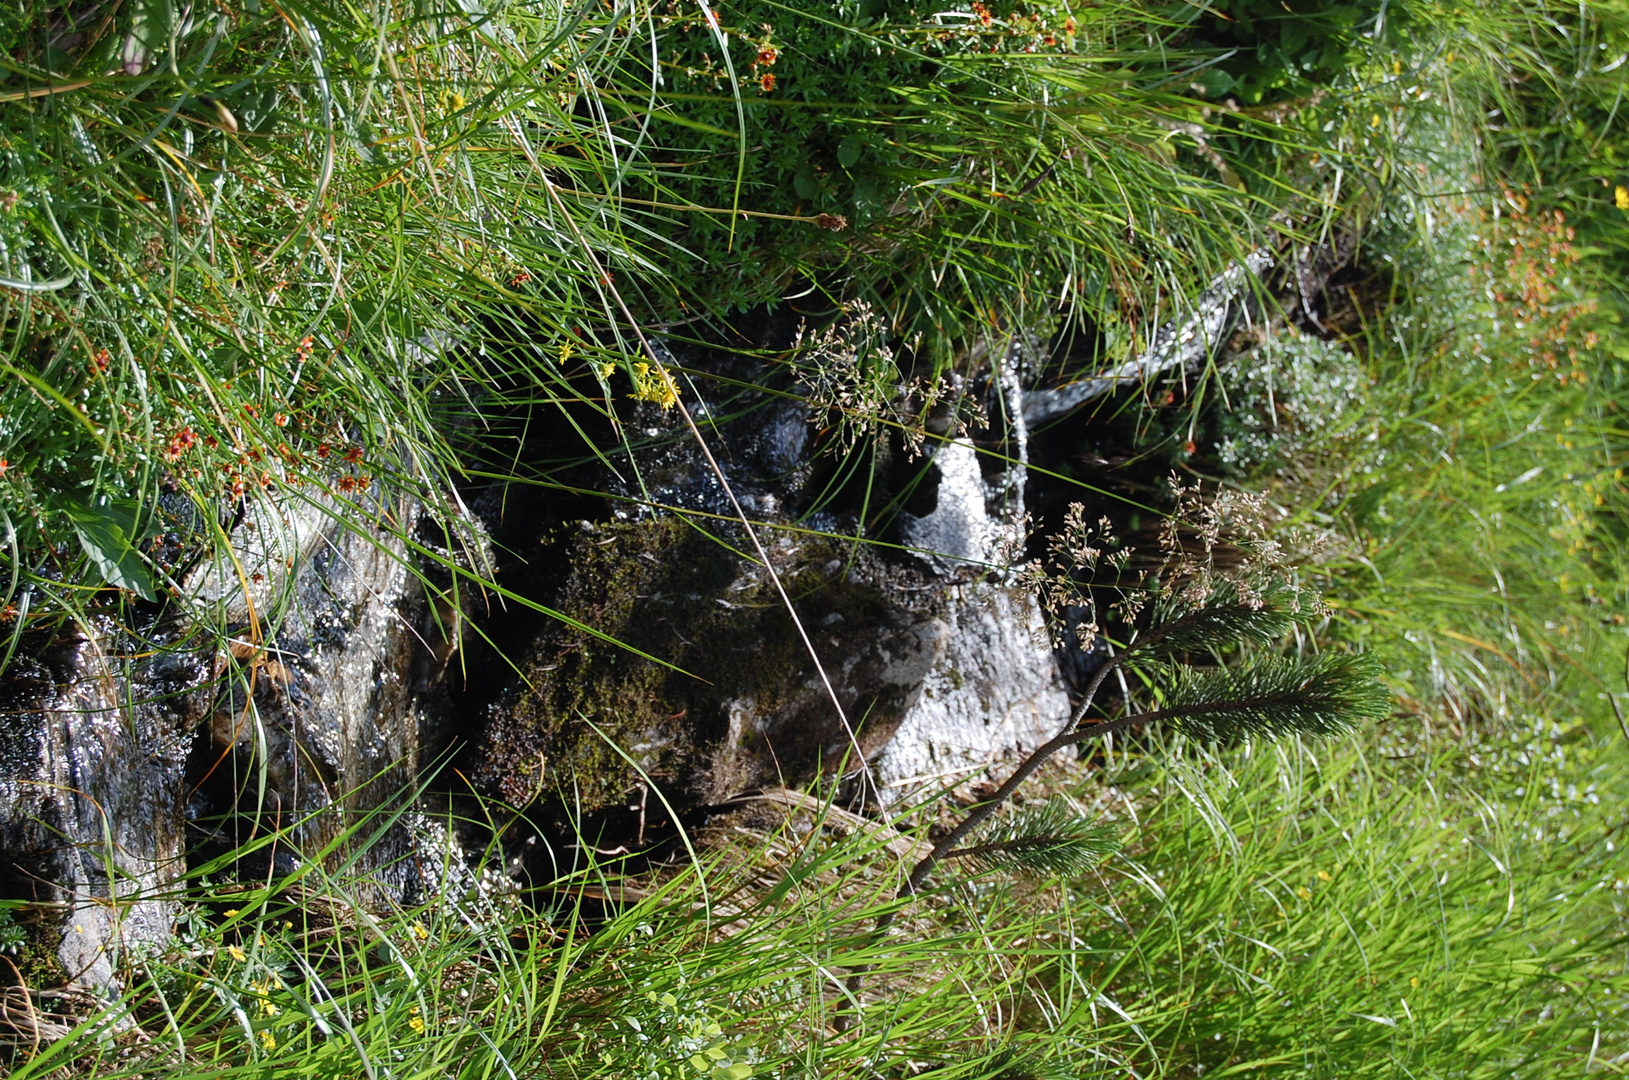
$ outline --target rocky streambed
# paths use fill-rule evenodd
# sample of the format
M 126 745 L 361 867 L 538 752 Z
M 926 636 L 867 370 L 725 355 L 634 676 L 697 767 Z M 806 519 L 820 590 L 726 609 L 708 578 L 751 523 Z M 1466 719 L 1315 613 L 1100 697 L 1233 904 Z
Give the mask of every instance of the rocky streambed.
M 158 614 L 147 627 L 84 624 L 65 634 L 29 635 L 0 680 L 0 896 L 27 901 L 29 931 L 68 981 L 110 983 L 117 953 L 161 944 L 170 932 L 177 885 L 189 872 L 260 879 L 323 858 L 365 881 L 381 903 L 417 901 L 443 887 L 448 847 L 487 852 L 496 872 L 546 880 L 579 864 L 586 847 L 616 853 L 655 849 L 736 796 L 824 780 L 853 805 L 886 805 L 1002 769 L 1064 720 L 1083 658 L 1055 656 L 1038 602 L 1003 569 L 1023 548 L 1032 511 L 1044 522 L 1072 494 L 1052 479 L 1099 421 L 1081 407 L 1162 372 L 1198 365 L 1250 313 L 1249 282 L 1271 262 L 1265 255 L 1218 281 L 1193 316 L 1104 378 L 1058 384 L 1047 375 L 1058 343 L 1020 338 L 980 362 L 960 390 L 987 420 L 959 433 L 945 424 L 919 448 L 881 430 L 842 454 L 822 453 L 826 417 L 795 394 L 741 392 L 768 379 L 765 346 L 728 355 L 692 347 L 668 356 L 673 371 L 694 373 L 681 392 L 758 536 L 809 640 L 806 646 L 719 481 L 676 411 L 643 402 L 623 409 L 624 431 L 592 431 L 603 456 L 582 455 L 582 429 L 533 431 L 502 451 L 516 461 L 555 461 L 572 446 L 583 460 L 554 471 L 555 484 L 492 483 L 447 493 L 443 506 L 375 495 L 366 515 L 338 515 L 320 501 L 262 500 L 232 523 L 232 550 L 190 572 L 188 619 Z

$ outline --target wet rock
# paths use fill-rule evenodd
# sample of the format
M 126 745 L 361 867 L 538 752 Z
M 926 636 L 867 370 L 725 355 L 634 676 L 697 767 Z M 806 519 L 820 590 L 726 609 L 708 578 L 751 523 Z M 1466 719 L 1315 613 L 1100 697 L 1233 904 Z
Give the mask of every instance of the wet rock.
M 321 500 L 260 498 L 243 503 L 230 525 L 230 548 L 212 545 L 185 580 L 187 605 L 197 619 L 215 619 L 227 624 L 272 616 L 295 568 L 303 565 L 327 543 L 332 532 L 335 507 Z
M 1010 531 L 989 514 L 986 486 L 975 447 L 964 438 L 940 444 L 934 451 L 925 497 L 914 500 L 921 514 L 902 513 L 900 531 L 905 544 L 943 576 L 948 577 L 987 569 L 998 551 L 1003 536 Z M 931 507 L 925 505 L 931 497 Z
M 106 624 L 52 641 L 35 643 L 31 654 L 18 656 L 0 681 L 0 885 L 7 897 L 40 902 L 33 922 L 35 951 L 54 958 L 62 979 L 93 987 L 112 984 L 120 956 L 150 950 L 168 939 L 172 915 L 169 888 L 185 871 L 182 817 L 183 767 L 196 714 L 190 692 L 206 675 L 196 654 L 175 651 L 140 661 L 137 645 Z M 140 667 L 141 695 L 131 696 L 131 672 Z
M 783 484 L 807 464 L 811 447 L 809 410 L 801 403 L 781 405 L 768 410 L 757 439 L 751 449 L 760 474 L 767 479 L 777 481 Z
M 727 530 L 715 537 L 674 518 L 582 527 L 555 542 L 551 555 L 570 565 L 567 583 L 552 605 L 581 624 L 555 622 L 526 651 L 516 688 L 488 706 L 483 735 L 466 756 L 478 785 L 520 806 L 540 797 L 569 798 L 586 807 L 606 805 L 649 779 L 683 807 L 715 802 L 744 790 L 805 783 L 819 774 L 858 768 L 853 747 L 818 671 L 763 569 L 738 551 L 747 545 Z M 883 747 L 920 695 L 924 681 L 944 652 L 950 628 L 939 616 L 939 591 L 923 574 L 837 540 L 783 535 L 768 542 L 771 556 L 867 758 Z
M 233 850 L 261 835 L 297 823 L 286 845 L 264 849 L 250 870 L 287 866 L 328 847 L 370 813 L 385 812 L 368 830 L 377 833 L 354 868 L 371 880 L 380 898 L 414 900 L 423 890 L 411 831 L 390 821 L 389 814 L 409 808 L 433 760 L 450 739 L 441 677 L 459 640 L 465 616 L 446 575 L 409 554 L 402 530 L 433 549 L 437 529 L 415 503 L 374 506 L 375 519 L 343 525 L 331 519 L 309 541 L 270 620 L 233 637 L 211 703 L 207 737 L 198 740 L 188 764 L 195 860 Z
M 922 691 L 873 763 L 881 801 L 886 804 L 958 784 L 989 772 L 1005 776 L 1024 755 L 1055 735 L 1070 713 L 1069 697 L 1048 644 L 1039 607 L 1030 593 L 980 581 L 955 591 L 944 612 L 945 648 L 923 681 Z
M 422 891 L 420 852 L 409 830 L 392 822 L 448 737 L 441 678 L 464 615 L 449 578 L 411 556 L 397 529 L 417 529 L 420 545 L 435 547 L 436 534 L 414 503 L 374 506 L 375 519 L 341 521 L 262 504 L 257 527 L 232 534 L 245 572 L 231 587 L 215 565 L 200 568 L 193 595 L 209 597 L 204 616 L 243 615 L 218 651 L 213 631 L 189 634 L 190 621 L 173 614 L 140 643 L 110 623 L 94 623 L 55 641 L 28 639 L 0 680 L 0 895 L 41 903 L 32 925 L 64 978 L 102 987 L 114 982 L 120 955 L 159 946 L 170 934 L 175 883 L 194 868 L 318 811 L 278 844 L 236 856 L 221 872 L 260 877 L 288 871 L 365 819 L 374 838 L 354 866 L 381 899 L 412 900 Z
M 800 785 L 824 774 L 845 773 L 854 797 L 895 801 L 919 785 L 999 766 L 1053 734 L 1069 706 L 1031 597 L 1000 584 L 1005 560 L 1021 546 L 1026 444 L 1017 363 L 1005 363 L 981 384 L 999 398 L 1004 454 L 985 455 L 967 437 L 932 441 L 922 481 L 899 517 L 899 535 L 911 554 L 805 533 L 807 527 L 855 534 L 860 522 L 840 515 L 795 523 L 785 508 L 810 471 L 808 411 L 801 403 L 766 403 L 749 429 L 740 425 L 708 432 L 738 498 L 774 540 L 770 551 L 882 791 L 858 782 L 855 748 L 790 618 L 738 526 L 693 525 L 648 509 L 637 520 L 568 526 L 541 545 L 563 581 L 543 602 L 581 627 L 555 621 L 526 646 L 515 687 L 482 704 L 480 734 L 461 764 L 481 789 L 553 821 L 562 805 L 595 811 L 622 806 L 628 794 L 654 782 L 680 812 L 762 788 Z M 643 473 L 654 503 L 670 507 L 706 506 L 724 518 L 732 511 L 694 445 L 668 441 Z M 570 846 L 569 829 L 538 825 Z M 776 524 L 805 527 L 777 533 Z
M 1257 249 L 1219 275 L 1196 300 L 1193 310 L 1182 319 L 1160 327 L 1148 351 L 1098 375 L 1058 387 L 1031 390 L 1024 395 L 1022 413 L 1031 430 L 1061 417 L 1087 402 L 1131 385 L 1138 385 L 1167 370 L 1200 364 L 1218 347 L 1248 308 L 1251 286 L 1276 259 L 1268 249 Z

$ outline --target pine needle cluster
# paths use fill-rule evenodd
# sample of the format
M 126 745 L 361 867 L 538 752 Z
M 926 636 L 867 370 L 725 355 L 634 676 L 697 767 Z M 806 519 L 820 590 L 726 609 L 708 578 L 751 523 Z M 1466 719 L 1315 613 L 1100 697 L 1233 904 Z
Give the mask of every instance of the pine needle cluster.
M 1182 665 L 1169 667 L 1163 680 L 1164 706 L 1142 718 L 1160 721 L 1189 737 L 1213 741 L 1228 741 L 1251 735 L 1278 737 L 1295 734 L 1324 737 L 1347 732 L 1364 722 L 1383 719 L 1390 710 L 1389 694 L 1378 680 L 1379 666 L 1369 657 L 1328 653 L 1307 657 L 1257 658 L 1239 665 L 1203 671 Z
M 1169 589 L 1149 606 L 1147 629 L 1133 645 L 1140 654 L 1153 657 L 1226 648 L 1239 644 L 1267 645 L 1282 639 L 1296 623 L 1318 618 L 1325 609 L 1315 592 L 1301 587 L 1286 573 L 1269 573 L 1254 578 L 1220 576 L 1209 581 L 1202 592 L 1186 588 Z
M 1093 870 L 1103 859 L 1119 850 L 1120 843 L 1111 828 L 1083 817 L 1065 799 L 1054 797 L 1042 803 L 1027 805 L 991 823 L 980 832 L 977 843 L 948 852 L 945 857 L 967 859 L 985 872 L 1016 871 L 1045 876 L 1055 875 L 1074 876 Z

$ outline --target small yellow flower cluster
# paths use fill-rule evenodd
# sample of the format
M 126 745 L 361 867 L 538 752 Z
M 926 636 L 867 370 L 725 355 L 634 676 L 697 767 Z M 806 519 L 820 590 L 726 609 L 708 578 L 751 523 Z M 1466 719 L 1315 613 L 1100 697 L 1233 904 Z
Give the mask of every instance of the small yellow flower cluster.
M 250 990 L 260 996 L 257 1005 L 257 1010 L 261 1016 L 269 1018 L 277 1016 L 280 1012 L 280 1007 L 270 1000 L 268 995 L 279 985 L 274 976 L 263 980 L 255 981 L 250 983 Z
M 419 1006 L 415 1006 L 410 1010 L 409 1026 L 416 1035 L 423 1035 L 426 1029 L 426 1025 Z
M 633 364 L 634 382 L 634 393 L 629 396 L 634 400 L 653 403 L 665 410 L 673 408 L 678 403 L 679 389 L 670 373 L 665 368 L 655 367 L 643 362 Z
M 1615 189 L 1615 204 L 1618 209 L 1625 211 L 1629 211 L 1629 188 L 1619 184 Z
M 1294 890 L 1294 894 L 1303 901 L 1310 901 L 1314 895 L 1312 889 L 1302 884 Z M 1328 870 L 1318 870 L 1315 874 L 1316 879 L 1322 883 L 1332 882 L 1333 876 Z

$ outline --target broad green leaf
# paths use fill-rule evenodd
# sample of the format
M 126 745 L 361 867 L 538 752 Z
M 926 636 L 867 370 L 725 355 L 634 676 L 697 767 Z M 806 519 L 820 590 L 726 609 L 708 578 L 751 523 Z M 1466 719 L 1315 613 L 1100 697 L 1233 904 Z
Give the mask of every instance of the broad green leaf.
M 71 522 L 83 548 L 107 584 L 130 591 L 149 601 L 157 598 L 150 573 L 132 542 L 131 535 L 134 528 L 134 515 L 127 505 L 120 506 L 105 500 L 94 508 L 72 500 L 64 502 L 63 508 Z
M 861 159 L 864 149 L 864 142 L 860 138 L 851 135 L 843 139 L 839 145 L 837 153 L 839 163 L 845 168 L 853 168 Z

